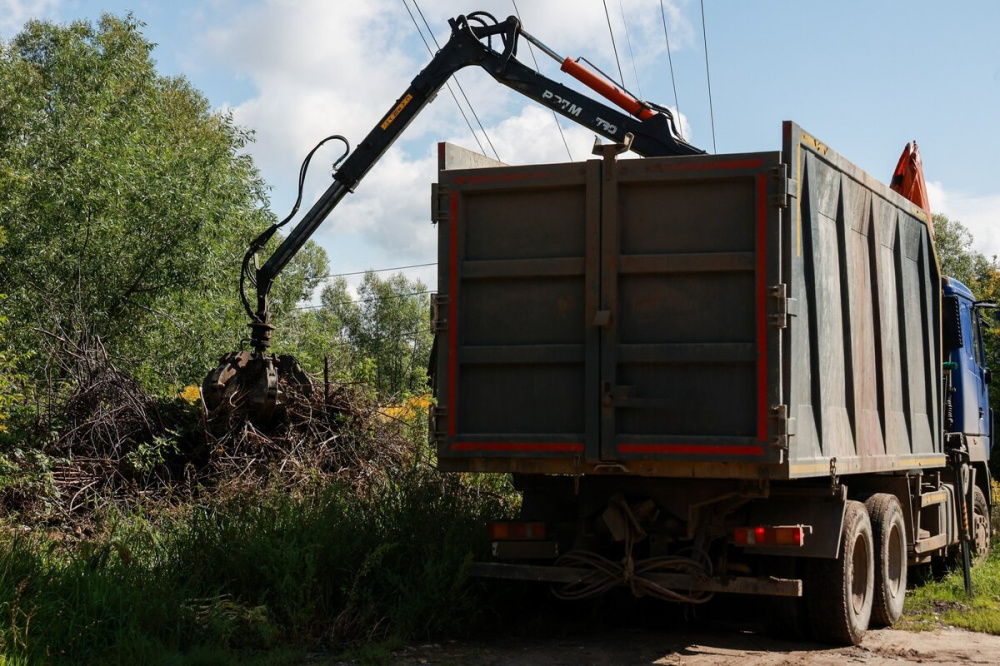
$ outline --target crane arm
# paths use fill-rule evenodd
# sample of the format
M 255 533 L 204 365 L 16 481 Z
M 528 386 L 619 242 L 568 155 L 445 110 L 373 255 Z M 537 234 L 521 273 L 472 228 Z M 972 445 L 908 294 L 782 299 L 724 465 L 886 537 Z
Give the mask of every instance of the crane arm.
M 416 116 L 423 110 L 449 78 L 460 69 L 474 65 L 480 66 L 499 82 L 550 109 L 618 143 L 624 142 L 627 134 L 633 135 L 631 149 L 642 156 L 688 155 L 704 152 L 679 139 L 669 110 L 637 100 L 566 58 L 562 68 L 606 97 L 641 117 L 633 117 L 609 107 L 579 92 L 547 78 L 515 58 L 518 40 L 522 35 L 555 57 L 552 51 L 523 31 L 516 16 L 497 23 L 484 11 L 450 19 L 451 34 L 449 39 L 334 174 L 334 181 L 263 265 L 256 270 L 256 312 L 252 312 L 244 295 L 252 327 L 251 343 L 256 353 L 263 353 L 270 345 L 271 326 L 268 314 L 268 295 L 274 280 L 343 198 L 352 191 Z M 277 229 L 273 226 L 255 241 L 247 257 L 255 256 Z M 503 43 L 502 51 L 491 48 L 494 38 Z

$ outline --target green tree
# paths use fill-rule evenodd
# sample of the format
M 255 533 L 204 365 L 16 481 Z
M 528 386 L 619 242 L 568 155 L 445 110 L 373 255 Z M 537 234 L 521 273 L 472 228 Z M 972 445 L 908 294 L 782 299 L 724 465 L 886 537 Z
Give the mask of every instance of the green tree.
M 388 399 L 408 393 L 419 393 L 425 391 L 427 380 L 427 366 L 433 339 L 428 321 L 429 299 L 427 287 L 420 280 L 410 281 L 401 272 L 383 279 L 370 270 L 363 278 L 356 298 L 352 297 L 345 279 L 340 277 L 323 290 L 321 297 L 322 308 L 331 321 L 340 325 L 343 338 L 353 354 L 356 368 L 373 368 L 371 379 L 382 398 Z
M 974 249 L 974 239 L 971 232 L 959 221 L 950 219 L 942 214 L 935 214 L 934 219 L 935 243 L 942 274 L 956 278 L 970 288 L 978 298 L 989 298 L 996 295 L 996 280 L 999 267 L 996 257 L 989 258 L 982 253 Z
M 214 112 L 205 98 L 184 79 L 157 75 L 151 54 L 153 47 L 134 18 L 105 16 L 96 24 L 80 21 L 64 26 L 32 21 L 12 41 L 0 44 L 0 212 L 8 237 L 5 262 L 0 266 L 0 293 L 7 292 L 11 341 L 21 350 L 42 350 L 58 335 L 76 344 L 99 337 L 110 354 L 156 389 L 197 382 L 222 354 L 248 335 L 237 291 L 240 260 L 251 238 L 275 219 L 267 209 L 266 186 L 244 148 L 253 135 L 235 124 L 229 112 Z M 275 286 L 275 313 L 288 312 L 326 269 L 323 251 L 313 248 Z M 37 378 L 45 373 L 45 361 L 39 353 L 30 369 Z

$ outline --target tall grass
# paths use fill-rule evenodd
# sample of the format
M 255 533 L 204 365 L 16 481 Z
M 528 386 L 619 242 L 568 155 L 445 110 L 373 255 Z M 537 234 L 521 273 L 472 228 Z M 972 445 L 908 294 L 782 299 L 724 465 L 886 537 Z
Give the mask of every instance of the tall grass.
M 1000 523 L 1000 484 L 993 480 L 992 491 L 994 501 L 992 521 L 994 530 L 992 547 L 988 557 L 976 562 L 971 570 L 973 597 L 969 597 L 965 591 L 963 570 L 959 565 L 939 579 L 928 582 L 912 590 L 907 596 L 903 626 L 914 629 L 935 628 L 943 624 L 965 628 L 970 630 L 1000 635 L 1000 536 L 997 529 Z
M 0 537 L 0 650 L 10 664 L 138 664 L 280 663 L 280 646 L 334 646 L 393 637 L 403 640 L 472 627 L 482 618 L 482 585 L 467 578 L 469 564 L 487 548 L 483 526 L 490 518 L 507 515 L 509 491 L 502 477 L 463 478 L 418 470 L 392 477 L 382 488 L 364 497 L 334 486 L 305 496 L 241 494 L 157 517 L 136 514 L 115 516 L 94 539 L 69 545 L 34 533 L 9 532 Z

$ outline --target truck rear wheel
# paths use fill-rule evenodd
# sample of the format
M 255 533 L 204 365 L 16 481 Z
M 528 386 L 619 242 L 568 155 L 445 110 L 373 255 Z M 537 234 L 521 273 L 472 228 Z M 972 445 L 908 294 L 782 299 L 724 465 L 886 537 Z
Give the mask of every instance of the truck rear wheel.
M 973 491 L 971 536 L 974 555 L 978 558 L 985 558 L 990 548 L 991 527 L 990 522 L 989 509 L 985 495 L 977 485 Z
M 871 520 L 875 560 L 874 595 L 870 625 L 874 627 L 885 627 L 894 624 L 902 614 L 906 590 L 907 574 L 907 545 L 905 525 L 901 508 L 897 498 L 893 495 L 882 493 L 872 496 L 864 503 Z
M 859 645 L 868 627 L 872 612 L 874 593 L 874 547 L 871 523 L 864 505 L 856 501 L 848 501 L 846 505 L 839 550 L 837 559 L 814 560 L 808 582 L 807 599 L 811 629 L 814 638 L 819 641 L 847 645 Z

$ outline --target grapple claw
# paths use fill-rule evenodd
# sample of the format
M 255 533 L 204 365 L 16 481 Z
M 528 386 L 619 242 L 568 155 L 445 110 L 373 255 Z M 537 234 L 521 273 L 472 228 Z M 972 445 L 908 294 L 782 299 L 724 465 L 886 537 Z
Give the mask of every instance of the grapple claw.
M 237 373 L 248 365 L 252 358 L 250 352 L 242 351 L 228 353 L 221 358 L 218 366 L 207 375 L 202 385 L 202 396 L 207 409 L 211 411 L 217 409 L 225 399 L 227 386 L 233 380 Z
M 280 415 L 286 399 L 286 388 L 291 385 L 297 392 L 309 396 L 312 392 L 312 381 L 294 357 L 288 355 L 260 354 L 242 351 L 228 353 L 222 357 L 218 366 L 207 375 L 202 385 L 202 394 L 205 407 L 211 421 L 230 422 L 234 418 L 248 418 L 259 426 L 268 427 L 276 416 Z M 220 412 L 226 412 L 227 418 L 219 419 Z

